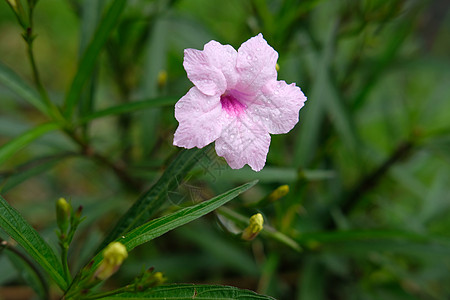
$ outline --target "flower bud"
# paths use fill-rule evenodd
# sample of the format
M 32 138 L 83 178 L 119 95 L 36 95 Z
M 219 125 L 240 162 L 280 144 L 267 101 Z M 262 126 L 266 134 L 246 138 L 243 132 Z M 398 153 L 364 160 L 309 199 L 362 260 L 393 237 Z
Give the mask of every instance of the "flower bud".
M 103 260 L 99 267 L 95 273 L 94 277 L 101 280 L 105 280 L 114 274 L 119 268 L 124 260 L 126 259 L 128 255 L 126 247 L 122 243 L 118 242 L 112 242 L 104 249 L 103 254 Z
M 59 198 L 56 203 L 56 210 L 57 224 L 60 230 L 61 230 L 61 234 L 65 234 L 67 231 L 69 224 L 70 217 L 72 210 L 72 208 L 70 204 L 63 198 Z
M 20 0 L 6 0 L 7 4 L 10 6 L 17 18 L 17 19 L 22 27 L 23 28 L 25 29 L 28 25 L 27 21 L 27 17 L 25 12 L 23 8 Z
M 241 238 L 245 240 L 250 241 L 254 239 L 259 233 L 263 228 L 263 225 L 264 221 L 263 216 L 259 213 L 258 213 L 249 218 L 249 225 L 243 232 Z
M 6 1 L 13 9 L 17 9 L 17 4 L 16 0 L 6 0 Z
M 283 185 L 275 189 L 270 195 L 269 193 L 268 200 L 270 202 L 274 202 L 285 196 L 289 191 L 289 186 L 287 185 Z
M 161 70 L 158 74 L 157 80 L 158 86 L 159 89 L 163 89 L 166 85 L 167 84 L 167 80 L 168 76 L 167 71 L 163 70 Z

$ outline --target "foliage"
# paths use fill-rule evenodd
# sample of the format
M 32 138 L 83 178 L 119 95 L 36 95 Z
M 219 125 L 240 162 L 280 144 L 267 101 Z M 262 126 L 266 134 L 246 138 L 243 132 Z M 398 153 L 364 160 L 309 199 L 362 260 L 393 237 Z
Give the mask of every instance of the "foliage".
M 449 299 L 450 216 L 448 186 L 450 182 L 450 107 L 449 6 L 445 0 L 355 0 L 248 0 L 211 1 L 201 0 L 105 1 L 9 0 L 0 2 L 0 238 L 0 299 L 14 286 L 31 286 L 35 298 L 98 299 L 126 299 L 171 297 L 177 299 L 346 299 Z M 181 150 L 172 145 L 175 129 L 174 104 L 191 86 L 182 65 L 184 48 L 200 49 L 212 39 L 235 47 L 260 32 L 279 54 L 279 79 L 298 84 L 309 99 L 300 113 L 300 123 L 287 135 L 273 135 L 265 169 L 255 173 L 248 167 L 232 171 L 210 146 L 201 149 Z M 94 277 L 103 260 L 103 250 L 112 240 L 124 243 L 130 255 L 105 282 Z M 264 228 L 252 242 L 240 238 L 252 215 L 259 213 L 264 217 Z M 56 221 L 54 204 L 61 196 L 69 199 L 68 219 Z M 274 192 L 283 185 L 284 193 Z

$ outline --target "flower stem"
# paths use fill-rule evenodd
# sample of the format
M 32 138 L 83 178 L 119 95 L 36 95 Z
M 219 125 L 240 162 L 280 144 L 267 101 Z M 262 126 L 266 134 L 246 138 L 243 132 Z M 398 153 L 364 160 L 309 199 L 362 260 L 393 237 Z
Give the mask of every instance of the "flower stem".
M 43 101 L 46 105 L 48 107 L 50 116 L 55 120 L 65 124 L 65 120 L 57 106 L 51 101 L 45 88 L 42 83 L 37 66 L 34 54 L 33 47 L 33 42 L 35 37 L 33 35 L 33 20 L 34 4 L 30 4 L 28 14 L 28 25 L 25 30 L 23 37 L 27 45 L 27 53 L 30 64 L 31 65 L 33 80 Z
M 103 298 L 105 297 L 114 295 L 118 293 L 123 292 L 130 291 L 130 285 L 128 285 L 121 288 L 119 288 L 115 290 L 105 292 L 92 295 L 81 298 L 84 300 L 91 300 Z
M 68 245 L 64 243 L 61 243 L 61 259 L 63 267 L 65 277 L 66 281 L 70 283 L 71 281 L 71 276 L 68 264 Z

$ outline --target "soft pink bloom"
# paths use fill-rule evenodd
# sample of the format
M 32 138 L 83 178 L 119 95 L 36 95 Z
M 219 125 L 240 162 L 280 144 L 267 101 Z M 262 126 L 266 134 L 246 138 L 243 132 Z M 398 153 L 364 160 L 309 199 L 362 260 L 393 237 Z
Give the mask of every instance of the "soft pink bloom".
M 270 134 L 288 133 L 298 121 L 299 110 L 304 104 L 306 98 L 300 89 L 294 83 L 289 85 L 284 81 L 277 81 L 276 63 L 279 55 L 265 40 L 261 33 L 243 43 L 237 51 L 229 45 L 223 45 L 215 41 L 211 41 L 205 45 L 203 50 L 185 49 L 183 64 L 189 78 L 195 85 L 177 103 L 175 107 L 175 116 L 179 124 L 174 136 L 174 145 L 186 148 L 203 147 L 214 141 L 217 154 L 225 158 L 232 169 L 240 169 L 247 163 L 254 171 L 259 171 L 264 167 L 271 139 Z

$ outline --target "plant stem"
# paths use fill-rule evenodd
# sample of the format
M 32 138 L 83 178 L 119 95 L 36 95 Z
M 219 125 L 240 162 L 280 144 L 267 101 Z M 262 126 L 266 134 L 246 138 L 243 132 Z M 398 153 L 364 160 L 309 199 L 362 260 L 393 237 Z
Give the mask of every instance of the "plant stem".
M 71 280 L 71 277 L 69 268 L 68 263 L 68 245 L 62 244 L 61 242 L 61 257 L 64 273 L 66 279 L 70 284 Z
M 274 228 L 264 224 L 263 230 L 262 228 L 261 234 L 279 242 L 298 252 L 303 251 L 299 244 L 288 236 L 283 233 L 278 231 Z M 241 226 L 247 226 L 249 222 L 249 218 L 233 210 L 223 206 L 216 210 L 219 214 Z
M 27 53 L 30 64 L 32 70 L 33 80 L 43 101 L 46 105 L 48 107 L 50 116 L 55 120 L 63 124 L 66 122 L 59 109 L 50 99 L 47 92 L 42 83 L 37 66 L 33 50 L 33 43 L 34 39 L 33 32 L 33 17 L 34 5 L 30 4 L 28 14 L 28 25 L 25 29 L 23 36 L 24 39 L 27 44 Z
M 80 298 L 83 300 L 91 300 L 103 298 L 105 297 L 114 295 L 118 293 L 123 292 L 130 291 L 130 286 L 128 285 L 121 288 L 114 290 L 96 294 Z

